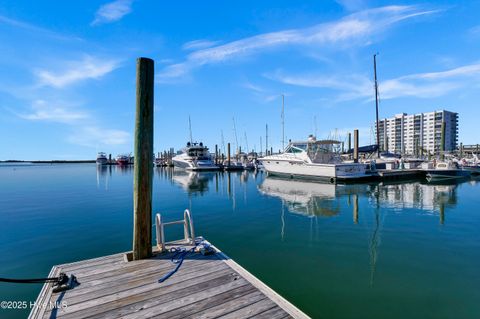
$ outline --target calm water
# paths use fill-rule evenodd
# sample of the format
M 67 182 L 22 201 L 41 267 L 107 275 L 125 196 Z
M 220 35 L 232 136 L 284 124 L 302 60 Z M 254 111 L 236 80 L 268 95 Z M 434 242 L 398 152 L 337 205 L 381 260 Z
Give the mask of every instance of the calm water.
M 480 318 L 480 182 L 472 181 L 450 185 L 430 185 L 421 183 L 337 185 L 266 178 L 264 174 L 242 173 L 220 173 L 192 174 L 155 168 L 153 212 L 161 212 L 167 220 L 180 219 L 184 208 L 191 208 L 197 233 L 204 236 L 267 284 L 312 317 L 335 318 Z M 97 169 L 95 165 L 80 164 L 76 165 L 44 165 L 0 166 L 0 277 L 39 277 L 46 276 L 53 265 L 130 250 L 132 234 L 132 170 L 113 167 Z M 42 285 L 17 285 L 0 283 L 0 300 L 35 300 Z M 23 318 L 28 312 L 0 310 L 0 318 Z M 167 228 L 167 240 L 181 237 L 181 229 Z

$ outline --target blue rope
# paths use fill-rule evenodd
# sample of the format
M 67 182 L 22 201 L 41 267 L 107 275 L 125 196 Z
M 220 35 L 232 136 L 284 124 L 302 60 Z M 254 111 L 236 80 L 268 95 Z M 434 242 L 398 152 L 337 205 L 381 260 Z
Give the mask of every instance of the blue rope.
M 173 270 L 166 274 L 158 280 L 159 284 L 163 282 L 176 273 L 181 266 L 183 262 L 185 257 L 190 253 L 194 253 L 196 248 L 201 245 L 203 246 L 203 250 L 205 251 L 212 250 L 211 245 L 204 241 L 195 244 L 195 246 L 188 250 L 182 247 L 183 248 L 174 248 L 174 247 L 170 249 L 170 253 L 174 253 L 174 254 L 171 258 L 171 262 L 177 266 L 173 269 Z M 202 254 L 204 253 L 203 251 Z
M 170 277 L 175 273 L 176 273 L 181 266 L 183 262 L 185 257 L 190 253 L 194 252 L 195 249 L 197 245 L 196 246 L 188 250 L 184 248 L 171 248 L 170 251 L 172 253 L 176 253 L 172 256 L 171 260 L 173 264 L 176 264 L 176 267 L 171 271 L 158 280 L 159 283 L 161 283 L 168 279 Z

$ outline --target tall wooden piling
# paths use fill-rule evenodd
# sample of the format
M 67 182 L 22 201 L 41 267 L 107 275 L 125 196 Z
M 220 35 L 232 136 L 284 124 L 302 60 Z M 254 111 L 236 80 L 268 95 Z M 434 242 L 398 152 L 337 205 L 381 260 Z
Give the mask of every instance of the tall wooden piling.
M 134 197 L 133 201 L 134 219 L 133 244 L 133 260 L 145 259 L 152 255 L 152 222 L 151 218 L 152 208 L 153 150 L 154 85 L 154 61 L 149 58 L 137 58 L 136 106 L 135 132 L 134 139 L 134 186 L 133 193 Z
M 218 146 L 219 145 L 215 144 L 215 165 L 219 164 L 218 163 Z
M 441 158 L 443 159 L 445 155 L 446 146 L 445 139 L 446 125 L 445 121 L 442 121 L 441 126 L 441 139 L 440 144 L 441 154 Z
M 359 155 L 358 149 L 359 147 L 359 133 L 358 129 L 355 129 L 354 132 L 354 150 L 353 155 L 355 164 L 356 163 L 358 163 Z
M 348 149 L 346 150 L 350 151 L 351 149 L 351 133 L 348 133 L 348 142 L 347 146 L 348 144 Z
M 227 146 L 227 166 L 230 166 L 231 162 L 231 154 L 230 143 L 228 143 Z

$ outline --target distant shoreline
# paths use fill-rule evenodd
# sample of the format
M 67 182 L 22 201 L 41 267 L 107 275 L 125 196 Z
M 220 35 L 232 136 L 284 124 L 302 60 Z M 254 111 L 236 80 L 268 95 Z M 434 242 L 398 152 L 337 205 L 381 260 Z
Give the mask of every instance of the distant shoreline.
M 96 163 L 96 160 L 30 160 L 7 160 L 3 161 L 0 161 L 0 163 L 25 163 L 44 164 L 59 164 L 80 163 Z

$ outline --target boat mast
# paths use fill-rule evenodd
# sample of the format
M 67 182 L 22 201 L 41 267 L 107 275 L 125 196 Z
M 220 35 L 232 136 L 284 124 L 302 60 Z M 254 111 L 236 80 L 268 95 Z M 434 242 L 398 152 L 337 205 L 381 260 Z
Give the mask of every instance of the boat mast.
M 244 153 L 248 154 L 249 152 L 249 148 L 247 136 L 246 131 L 244 132 L 245 136 L 246 148 L 246 152 Z
M 265 144 L 266 148 L 266 155 L 268 155 L 268 124 L 266 124 L 266 140 Z
M 189 129 L 190 139 L 190 143 L 193 143 L 192 134 L 191 121 L 190 114 L 189 116 Z
M 226 153 L 225 148 L 225 144 L 223 130 L 221 130 L 221 140 L 223 152 L 224 155 Z
M 380 147 L 379 128 L 379 121 L 378 102 L 378 85 L 377 81 L 376 64 L 376 55 L 378 54 L 374 54 L 374 76 L 375 92 L 376 112 L 376 131 L 377 151 L 377 155 L 379 158 L 380 154 Z
M 239 147 L 237 134 L 235 122 L 235 118 L 233 116 L 233 125 L 234 135 L 236 143 L 236 154 L 240 153 L 239 152 Z
M 284 123 L 284 94 L 282 94 L 282 115 L 281 113 L 282 121 L 282 150 L 286 149 L 285 148 L 285 144 L 284 146 L 285 140 Z
M 262 136 L 260 136 L 260 154 L 259 154 L 261 157 L 263 149 L 263 145 Z

